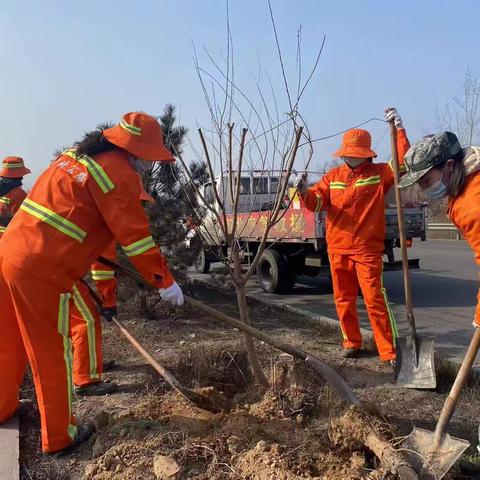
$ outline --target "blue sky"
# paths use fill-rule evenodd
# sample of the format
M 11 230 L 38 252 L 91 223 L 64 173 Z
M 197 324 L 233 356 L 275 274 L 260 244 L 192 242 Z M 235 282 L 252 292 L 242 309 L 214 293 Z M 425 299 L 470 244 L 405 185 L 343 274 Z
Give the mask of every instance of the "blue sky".
M 0 63 L 2 70 L 0 97 L 0 156 L 21 155 L 36 175 L 48 164 L 55 149 L 68 145 L 97 124 L 107 120 L 116 121 L 125 111 L 138 110 L 159 114 L 167 101 L 177 105 L 182 123 L 191 129 L 194 139 L 197 122 L 208 124 L 208 114 L 192 61 L 192 39 L 201 50 L 203 44 L 218 58 L 225 45 L 225 0 L 182 1 L 142 0 L 136 2 L 120 0 L 92 1 L 27 0 L 16 2 L 4 2 L 0 11 Z M 480 72 L 478 27 L 480 3 L 473 1 L 404 1 L 400 3 L 377 1 L 272 0 L 290 79 L 295 77 L 296 28 L 302 24 L 304 69 L 312 63 L 324 33 L 328 39 L 317 73 L 304 98 L 303 109 L 314 137 L 324 136 L 382 114 L 386 105 L 398 106 L 412 141 L 433 128 L 435 111 L 460 91 L 466 67 Z M 253 88 L 252 74 L 260 59 L 262 67 L 268 71 L 279 94 L 283 92 L 267 5 L 263 0 L 230 0 L 230 19 L 234 43 L 236 79 L 247 92 Z M 330 160 L 340 138 L 315 144 L 314 167 Z M 376 144 L 386 129 L 381 123 L 368 125 Z M 380 158 L 386 158 L 389 148 L 386 135 L 377 147 Z

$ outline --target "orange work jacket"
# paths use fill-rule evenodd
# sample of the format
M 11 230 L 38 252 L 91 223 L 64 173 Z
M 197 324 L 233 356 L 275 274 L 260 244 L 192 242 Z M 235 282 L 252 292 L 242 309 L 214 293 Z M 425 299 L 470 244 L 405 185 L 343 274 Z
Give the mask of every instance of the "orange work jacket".
M 13 217 L 18 210 L 21 204 L 27 195 L 25 191 L 20 187 L 16 187 L 8 193 L 0 198 L 0 218 L 2 217 L 9 218 Z M 6 230 L 6 223 L 5 225 L 0 222 L 0 238 Z
M 148 282 L 157 288 L 167 288 L 174 281 L 163 256 L 151 237 L 148 220 L 139 200 L 142 191 L 137 174 L 129 164 L 127 151 L 118 149 L 92 156 L 77 157 L 73 150 L 68 150 L 55 160 L 39 178 L 23 203 L 0 241 L 0 255 L 18 267 L 29 271 L 33 275 L 68 291 L 72 288 L 73 284 L 87 273 L 91 264 L 101 255 L 114 240 L 119 243 L 128 257 Z
M 394 183 L 393 167 L 390 163 L 375 163 L 368 161 L 353 169 L 345 164 L 329 171 L 317 184 L 310 188 L 301 196 L 309 210 L 317 212 L 327 210 L 327 230 L 326 234 L 327 248 L 330 253 L 349 254 L 382 254 L 384 250 L 385 228 L 385 196 Z M 409 147 L 409 142 L 404 129 L 399 129 L 397 133 L 397 146 L 401 173 L 405 171 L 403 159 Z
M 448 213 L 450 218 L 469 244 L 474 252 L 476 264 L 480 265 L 480 172 L 476 172 L 468 176 L 465 187 L 459 195 L 449 200 Z M 480 326 L 480 292 L 479 292 L 476 317 L 476 323 Z

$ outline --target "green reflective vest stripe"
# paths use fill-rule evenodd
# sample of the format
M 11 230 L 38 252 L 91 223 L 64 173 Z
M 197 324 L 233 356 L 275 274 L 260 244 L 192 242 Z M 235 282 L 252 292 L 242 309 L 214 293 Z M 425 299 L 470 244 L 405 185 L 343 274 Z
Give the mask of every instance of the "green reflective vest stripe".
M 60 294 L 58 316 L 58 332 L 62 335 L 64 355 L 63 354 L 66 369 L 69 415 L 70 419 L 72 416 L 73 386 L 73 361 L 72 344 L 70 336 L 69 313 L 69 305 L 71 294 L 66 292 L 65 294 Z M 77 434 L 77 428 L 75 425 L 69 424 L 67 433 L 73 441 Z
M 378 174 L 377 176 L 374 176 L 362 179 L 357 180 L 354 185 L 356 187 L 361 187 L 365 186 L 376 185 L 381 183 L 381 178 Z
M 317 196 L 317 201 L 314 212 L 319 212 L 321 209 L 323 204 L 321 195 L 318 195 L 317 193 L 316 198 Z
M 74 150 L 70 149 L 63 152 L 63 155 L 69 156 L 77 161 L 86 167 L 88 171 L 100 188 L 103 193 L 108 193 L 116 187 L 105 171 L 94 159 L 86 155 L 77 156 Z
M 104 280 L 109 280 L 115 278 L 115 273 L 114 271 L 100 270 L 91 270 L 91 275 L 93 280 L 97 281 Z
M 4 233 L 6 231 L 6 227 L 2 226 L 0 226 L 0 233 Z
M 119 126 L 133 135 L 138 136 L 142 135 L 141 134 L 141 128 L 136 126 L 132 124 L 127 123 L 126 121 L 122 119 L 119 125 L 121 125 Z
M 11 203 L 11 199 L 7 197 L 0 197 L 0 203 L 5 204 L 7 205 Z
M 157 247 L 152 237 L 148 235 L 148 237 L 133 243 L 127 246 L 122 247 L 128 257 L 139 255 L 143 253 L 152 248 Z
M 95 324 L 95 319 L 77 287 L 74 284 L 73 289 L 73 298 L 75 305 L 80 313 L 86 324 L 87 328 L 87 337 L 89 356 L 89 361 L 90 369 L 89 374 L 91 379 L 96 379 L 100 378 L 98 371 L 96 347 Z
M 87 234 L 87 233 L 73 223 L 43 206 L 29 199 L 25 199 L 21 205 L 20 209 L 46 223 L 66 235 L 76 240 L 80 243 L 82 243 Z
M 330 182 L 329 186 L 331 190 L 332 189 L 345 189 L 346 187 L 346 183 L 344 182 Z

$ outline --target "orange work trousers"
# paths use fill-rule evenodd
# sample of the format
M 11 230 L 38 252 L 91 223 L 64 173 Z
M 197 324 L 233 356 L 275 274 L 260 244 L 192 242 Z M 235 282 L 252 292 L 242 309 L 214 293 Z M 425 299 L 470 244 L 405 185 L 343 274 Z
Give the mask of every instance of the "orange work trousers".
M 383 260 L 381 255 L 365 254 L 349 255 L 330 253 L 329 255 L 333 284 L 335 304 L 341 327 L 344 348 L 360 348 L 362 343 L 357 306 L 358 289 L 361 289 L 374 336 L 375 341 L 379 355 L 382 360 L 396 359 L 395 344 L 395 339 L 398 334 L 394 316 L 389 306 L 386 291 L 383 285 Z
M 87 287 L 83 282 L 77 282 L 73 288 L 70 307 L 70 321 L 71 335 L 73 343 L 73 380 L 75 385 L 80 386 L 100 382 L 103 371 L 102 346 L 102 335 L 101 316 L 91 296 Z
M 19 389 L 23 379 L 28 357 L 33 375 L 41 421 L 42 439 L 42 451 L 47 452 L 54 452 L 64 448 L 71 444 L 77 433 L 76 421 L 72 411 L 72 351 L 69 333 L 69 306 L 70 294 L 44 281 L 34 277 L 30 272 L 16 267 L 3 258 L 0 258 L 0 303 L 1 307 L 0 324 L 0 423 L 5 421 L 15 413 L 19 402 Z

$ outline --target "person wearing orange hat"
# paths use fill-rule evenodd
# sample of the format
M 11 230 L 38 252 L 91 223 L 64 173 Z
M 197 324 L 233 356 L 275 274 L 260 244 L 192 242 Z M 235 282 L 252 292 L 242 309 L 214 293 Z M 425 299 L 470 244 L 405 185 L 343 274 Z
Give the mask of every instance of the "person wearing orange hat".
M 391 163 L 373 163 L 372 159 L 378 155 L 371 149 L 371 137 L 368 131 L 354 128 L 344 134 L 342 147 L 333 154 L 344 161 L 344 165 L 331 170 L 314 186 L 307 188 L 305 174 L 298 175 L 294 183 L 307 208 L 312 211 L 327 210 L 327 245 L 334 292 L 334 298 L 343 338 L 344 357 L 356 357 L 362 345 L 362 340 L 356 303 L 360 286 L 368 313 L 380 359 L 393 364 L 396 358 L 395 341 L 397 330 L 394 317 L 389 307 L 386 291 L 383 284 L 383 260 L 385 229 L 385 196 L 394 183 L 394 173 Z M 386 108 L 385 113 L 387 121 L 394 120 L 398 132 L 397 144 L 401 169 L 404 173 L 403 157 L 410 145 L 400 117 L 395 108 Z
M 103 372 L 113 367 L 114 361 L 103 363 L 102 332 L 101 317 L 110 322 L 117 313 L 116 294 L 118 282 L 113 269 L 97 260 L 91 265 L 90 270 L 91 277 L 94 282 L 102 303 L 102 307 L 98 308 L 86 284 L 82 281 L 76 283 L 73 288 L 70 306 L 70 324 L 73 347 L 73 378 L 75 394 L 79 396 L 86 396 L 107 395 L 115 392 L 118 387 L 117 383 L 102 380 Z M 114 240 L 100 256 L 116 262 L 117 257 L 116 244 Z M 140 176 L 137 177 L 141 186 L 140 202 L 154 202 L 153 198 L 144 190 Z
M 0 423 L 12 416 L 18 407 L 18 396 L 28 358 L 32 370 L 41 421 L 42 450 L 48 453 L 71 449 L 90 437 L 94 428 L 91 424 L 77 426 L 72 409 L 72 344 L 70 336 L 69 309 L 72 288 L 87 272 L 90 266 L 115 239 L 147 282 L 158 289 L 161 298 L 175 305 L 183 305 L 183 293 L 172 276 L 165 259 L 152 239 L 146 215 L 138 200 L 141 192 L 137 172 L 145 170 L 155 161 L 174 162 L 174 158 L 164 145 L 161 127 L 156 118 L 141 112 L 125 114 L 119 124 L 104 130 L 100 128 L 86 134 L 84 138 L 50 164 L 35 183 L 0 241 L 0 302 L 2 306 L 0 346 Z
M 31 172 L 25 166 L 22 157 L 11 156 L 5 158 L 2 163 L 2 168 L 0 171 L 0 239 L 5 231 L 8 224 L 15 213 L 16 213 L 26 196 L 26 192 L 22 188 L 22 183 L 23 177 Z

